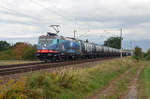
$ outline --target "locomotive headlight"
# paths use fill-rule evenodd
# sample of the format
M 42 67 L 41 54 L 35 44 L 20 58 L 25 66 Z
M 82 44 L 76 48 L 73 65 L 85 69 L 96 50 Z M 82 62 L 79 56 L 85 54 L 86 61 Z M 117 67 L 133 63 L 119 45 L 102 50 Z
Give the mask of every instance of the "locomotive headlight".
M 46 49 L 46 44 L 43 44 L 42 49 Z
M 46 44 L 44 44 L 43 47 L 46 47 Z

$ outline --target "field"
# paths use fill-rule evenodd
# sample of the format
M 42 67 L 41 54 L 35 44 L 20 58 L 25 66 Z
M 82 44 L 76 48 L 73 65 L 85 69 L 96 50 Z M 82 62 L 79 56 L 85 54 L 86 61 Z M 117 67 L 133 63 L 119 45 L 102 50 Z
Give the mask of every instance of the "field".
M 1 85 L 0 86 L 1 91 L 0 92 L 0 99 L 7 99 L 11 98 L 18 99 L 28 99 L 30 96 L 30 99 L 87 99 L 85 98 L 94 99 L 116 99 L 123 98 L 125 99 L 128 92 L 128 88 L 132 83 L 132 79 L 136 76 L 137 72 L 141 66 L 141 65 L 145 65 L 150 63 L 146 62 L 137 62 L 130 57 L 126 57 L 128 58 L 123 58 L 122 60 L 118 59 L 109 60 L 101 62 L 98 66 L 89 67 L 81 69 L 74 69 L 70 68 L 68 71 L 68 69 L 64 69 L 60 71 L 55 71 L 52 73 L 43 73 L 45 74 L 35 73 L 31 75 L 29 73 L 28 75 L 23 77 L 19 80 L 18 81 L 10 80 L 7 84 Z M 146 95 L 149 91 L 150 93 L 150 88 L 148 88 L 150 82 L 149 76 L 145 76 L 143 75 L 148 75 L 150 70 L 150 66 L 145 66 L 140 76 L 139 87 L 138 92 L 142 91 L 144 90 L 141 90 L 141 86 L 147 89 L 143 91 Z M 147 84 L 143 84 L 143 82 L 145 83 Z

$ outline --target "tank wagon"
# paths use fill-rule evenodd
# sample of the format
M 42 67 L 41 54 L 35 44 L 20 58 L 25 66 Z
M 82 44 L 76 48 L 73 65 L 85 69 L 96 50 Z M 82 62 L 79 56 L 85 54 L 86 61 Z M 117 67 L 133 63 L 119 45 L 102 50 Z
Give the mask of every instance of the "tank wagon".
M 99 45 L 94 43 L 90 43 L 90 42 L 77 39 L 68 37 L 58 36 L 57 34 L 51 33 L 47 33 L 47 35 L 43 35 L 39 37 L 38 45 L 37 46 L 37 57 L 41 60 L 47 61 L 50 60 L 52 61 L 61 60 L 75 59 L 82 58 L 88 58 L 105 57 L 115 57 L 120 56 L 120 49 L 110 48 L 111 47 L 101 46 Z M 131 55 L 129 51 L 123 51 L 123 56 Z

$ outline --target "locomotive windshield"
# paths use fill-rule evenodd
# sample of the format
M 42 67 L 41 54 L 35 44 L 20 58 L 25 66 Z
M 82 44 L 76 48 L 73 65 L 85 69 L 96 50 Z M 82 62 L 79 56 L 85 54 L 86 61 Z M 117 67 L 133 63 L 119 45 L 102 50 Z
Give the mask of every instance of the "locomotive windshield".
M 46 39 L 39 39 L 39 44 L 46 44 L 47 43 Z
M 41 38 L 39 39 L 38 48 L 39 48 L 52 50 L 56 50 L 58 46 L 57 45 L 58 39 L 48 38 Z
M 45 44 L 52 45 L 50 44 L 55 44 L 57 40 L 53 39 L 39 39 L 39 44 L 43 44 L 41 45 Z

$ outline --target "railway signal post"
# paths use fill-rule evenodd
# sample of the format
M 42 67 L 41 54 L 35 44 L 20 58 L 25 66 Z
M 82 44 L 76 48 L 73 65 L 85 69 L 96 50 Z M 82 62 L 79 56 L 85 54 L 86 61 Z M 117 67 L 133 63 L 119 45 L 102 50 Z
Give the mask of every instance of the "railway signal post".
M 74 37 L 75 39 L 76 35 L 77 30 L 72 31 L 74 32 Z
M 121 44 L 120 42 L 121 46 L 119 47 L 121 47 L 120 52 L 120 57 L 122 60 L 122 38 L 123 40 L 122 35 L 122 27 L 120 30 L 120 40 Z

